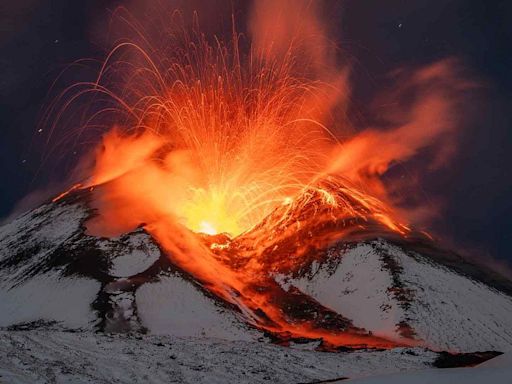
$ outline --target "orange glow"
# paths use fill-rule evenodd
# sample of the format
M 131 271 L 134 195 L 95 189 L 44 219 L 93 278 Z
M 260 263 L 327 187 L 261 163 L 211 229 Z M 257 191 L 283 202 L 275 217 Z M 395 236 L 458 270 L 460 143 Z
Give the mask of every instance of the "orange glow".
M 76 91 L 73 100 L 92 94 L 91 111 L 96 101 L 100 107 L 90 115 L 82 129 L 107 125 L 108 129 L 95 151 L 93 164 L 83 188 L 94 187 L 92 205 L 99 213 L 87 222 L 89 232 L 103 236 L 123 233 L 143 225 L 175 264 L 192 275 L 207 289 L 222 299 L 237 306 L 249 323 L 273 333 L 322 339 L 330 345 L 389 347 L 417 342 L 409 340 L 393 341 L 372 335 L 354 326 L 327 328 L 311 318 L 299 318 L 293 313 L 286 313 L 284 302 L 297 293 L 285 290 L 274 281 L 273 274 L 297 272 L 321 257 L 323 251 L 337 242 L 376 237 L 383 233 L 401 237 L 411 232 L 399 210 L 395 209 L 380 178 L 394 162 L 409 160 L 422 149 L 443 141 L 450 144 L 455 125 L 452 109 L 456 93 L 461 87 L 452 70 L 453 62 L 445 61 L 404 77 L 395 97 L 399 99 L 413 90 L 418 94 L 401 112 L 390 117 L 386 129 L 369 128 L 356 134 L 333 117 L 332 109 L 344 110 L 349 99 L 349 68 L 336 64 L 336 56 L 314 2 L 300 1 L 257 1 L 250 22 L 252 45 L 243 53 L 237 32 L 227 43 L 218 38 L 209 40 L 195 29 L 190 31 L 175 20 L 155 38 L 130 15 L 121 10 L 122 18 L 134 32 L 132 40 L 124 39 L 114 47 L 102 66 L 96 82 L 68 88 L 62 98 Z M 64 113 L 59 111 L 54 128 Z M 166 42 L 160 49 L 157 41 Z
M 70 188 L 64 192 L 61 193 L 52 199 L 52 202 L 56 202 L 62 199 L 67 196 L 74 191 L 79 189 L 83 186 L 81 185 L 83 184 L 77 183 Z
M 196 229 L 192 229 L 195 230 L 197 232 L 206 234 L 211 235 L 216 235 L 218 232 L 212 224 L 204 220 L 199 223 L 199 227 Z

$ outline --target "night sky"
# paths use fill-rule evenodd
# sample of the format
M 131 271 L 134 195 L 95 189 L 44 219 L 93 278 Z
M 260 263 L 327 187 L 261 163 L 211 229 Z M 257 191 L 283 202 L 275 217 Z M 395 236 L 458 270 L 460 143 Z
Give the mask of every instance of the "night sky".
M 385 74 L 400 66 L 419 66 L 447 57 L 458 57 L 473 78 L 484 85 L 479 93 L 473 96 L 468 114 L 472 118 L 466 123 L 455 159 L 444 169 L 427 177 L 423 193 L 444 199 L 444 214 L 431 226 L 435 232 L 442 233 L 452 245 L 512 264 L 512 180 L 510 170 L 512 155 L 512 1 L 444 0 L 335 0 L 326 2 L 329 21 L 339 33 L 339 44 L 354 62 L 354 106 L 363 106 L 370 95 L 379 90 Z M 2 134 L 0 140 L 0 217 L 6 217 L 18 202 L 31 191 L 52 188 L 59 180 L 59 164 L 53 164 L 57 171 L 50 176 L 40 169 L 40 158 L 44 150 L 36 128 L 52 82 L 62 69 L 75 60 L 86 57 L 101 58 L 105 54 L 93 31 L 121 1 L 5 0 L 0 3 L 0 116 Z M 230 8 L 230 1 L 205 1 L 210 15 Z M 247 6 L 243 1 L 233 3 L 239 18 L 243 21 Z

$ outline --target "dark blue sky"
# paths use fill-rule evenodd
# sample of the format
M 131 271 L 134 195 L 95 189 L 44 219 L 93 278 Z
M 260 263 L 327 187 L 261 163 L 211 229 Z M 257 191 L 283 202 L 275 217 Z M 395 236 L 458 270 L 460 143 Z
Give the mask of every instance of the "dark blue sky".
M 443 234 L 455 244 L 512 263 L 512 181 L 510 169 L 512 163 L 512 3 L 508 1 L 444 0 L 353 0 L 337 1 L 326 1 L 330 22 L 337 26 L 341 46 L 352 55 L 355 63 L 355 106 L 363 106 L 369 97 L 380 89 L 385 74 L 399 66 L 416 66 L 447 57 L 458 57 L 473 76 L 486 85 L 485 89 L 473 98 L 470 112 L 471 118 L 464 130 L 457 156 L 449 167 L 428 177 L 424 186 L 425 194 L 440 197 L 445 201 L 444 215 L 433 225 L 435 231 Z M 0 10 L 0 118 L 1 125 L 0 152 L 0 217 L 7 215 L 21 198 L 31 191 L 48 185 L 51 181 L 45 172 L 39 172 L 39 157 L 44 149 L 34 133 L 47 92 L 56 75 L 69 63 L 82 57 L 101 57 L 104 53 L 93 41 L 90 27 L 106 19 L 108 11 L 121 1 L 79 1 L 57 0 L 46 2 L 34 0 L 1 1 Z M 241 20 L 245 16 L 244 2 L 234 2 Z M 205 2 L 210 8 L 209 13 L 224 9 Z

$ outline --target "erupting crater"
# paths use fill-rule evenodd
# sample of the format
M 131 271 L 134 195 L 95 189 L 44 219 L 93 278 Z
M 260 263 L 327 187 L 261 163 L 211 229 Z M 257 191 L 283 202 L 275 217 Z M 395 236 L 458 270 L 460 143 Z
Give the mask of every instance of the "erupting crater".
M 425 148 L 432 149 L 451 144 L 457 119 L 453 115 L 462 91 L 469 86 L 456 77 L 456 62 L 446 60 L 415 71 L 402 71 L 395 91 L 390 96 L 389 104 L 400 106 L 381 119 L 380 125 L 355 130 L 344 116 L 349 101 L 349 68 L 328 38 L 314 3 L 279 12 L 287 21 L 279 24 L 265 16 L 264 8 L 283 7 L 287 2 L 257 2 L 249 29 L 250 41 L 234 29 L 229 39 L 201 34 L 196 18 L 191 29 L 175 11 L 163 28 L 142 27 L 139 21 L 122 8 L 114 15 L 131 31 L 118 39 L 92 82 L 81 82 L 65 89 L 50 106 L 43 122 L 50 125 L 49 142 L 62 130 L 70 130 L 68 115 L 80 116 L 72 130 L 75 142 L 89 143 L 101 133 L 102 140 L 84 156 L 74 175 L 81 180 L 69 192 L 91 190 L 90 205 L 96 212 L 85 224 L 91 236 L 117 236 L 143 226 L 171 261 L 201 285 L 208 293 L 237 308 L 248 323 L 283 340 L 322 339 L 326 348 L 366 346 L 380 348 L 418 344 L 414 337 L 395 338 L 375 335 L 296 289 L 286 289 L 276 280 L 279 274 L 293 275 L 311 268 L 314 263 L 326 261 L 329 249 L 341 242 L 348 243 L 384 237 L 404 241 L 417 235 L 407 224 L 407 211 L 398 208 L 381 176 L 394 164 L 407 161 Z M 66 192 L 53 200 L 67 199 Z

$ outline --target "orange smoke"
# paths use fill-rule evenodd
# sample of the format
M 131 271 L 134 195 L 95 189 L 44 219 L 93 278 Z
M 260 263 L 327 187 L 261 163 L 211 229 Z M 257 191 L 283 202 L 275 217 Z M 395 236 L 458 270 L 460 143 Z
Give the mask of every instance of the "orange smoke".
M 95 162 L 83 188 L 95 186 L 93 205 L 99 213 L 86 224 L 91 234 L 108 235 L 123 233 L 142 225 L 157 241 L 176 265 L 187 271 L 218 297 L 238 306 L 251 324 L 275 333 L 287 333 L 299 337 L 321 338 L 332 344 L 392 346 L 396 343 L 374 337 L 357 328 L 325 329 L 313 319 L 298 320 L 285 312 L 276 298 L 286 300 L 292 293 L 283 291 L 271 277 L 277 271 L 296 271 L 320 257 L 318 252 L 343 239 L 358 238 L 387 231 L 403 237 L 411 231 L 393 205 L 380 178 L 393 163 L 407 161 L 424 149 L 441 148 L 434 162 L 439 164 L 453 149 L 457 123 L 456 104 L 467 85 L 456 76 L 454 61 L 442 61 L 401 78 L 396 90 L 387 101 L 400 107 L 384 117 L 385 130 L 375 126 L 349 136 L 350 128 L 332 118 L 332 109 L 345 110 L 349 99 L 349 68 L 337 64 L 337 52 L 328 38 L 317 1 L 255 1 L 250 22 L 252 44 L 245 52 L 236 31 L 228 42 L 201 34 L 195 21 L 192 31 L 185 27 L 178 13 L 172 12 L 168 25 L 155 37 L 127 12 L 119 11 L 135 36 L 117 43 L 105 61 L 95 82 L 80 85 L 78 96 L 92 95 L 85 126 L 104 126 L 108 120 L 115 126 L 105 133 L 95 153 Z M 204 235 L 226 234 L 221 241 Z

